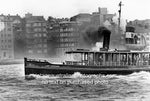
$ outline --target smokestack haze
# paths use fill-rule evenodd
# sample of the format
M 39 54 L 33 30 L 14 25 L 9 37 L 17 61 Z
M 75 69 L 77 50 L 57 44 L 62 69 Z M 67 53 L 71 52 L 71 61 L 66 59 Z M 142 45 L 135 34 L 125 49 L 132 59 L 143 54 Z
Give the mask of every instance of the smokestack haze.
M 88 30 L 85 30 L 84 34 L 83 32 L 83 40 L 86 45 L 91 47 L 96 46 L 94 45 L 98 42 L 103 42 L 103 48 L 107 48 L 105 47 L 109 48 L 109 43 L 111 30 L 110 32 L 106 27 L 101 26 L 99 27 L 95 27 L 91 26 L 86 29 Z

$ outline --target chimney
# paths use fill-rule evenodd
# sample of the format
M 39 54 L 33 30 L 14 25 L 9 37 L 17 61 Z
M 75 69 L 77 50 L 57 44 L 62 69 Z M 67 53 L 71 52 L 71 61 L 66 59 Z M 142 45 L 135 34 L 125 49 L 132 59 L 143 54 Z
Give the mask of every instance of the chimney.
M 26 15 L 25 13 L 25 18 L 29 18 L 33 16 L 32 15 L 31 13 L 27 13 Z
M 103 29 L 102 33 L 103 37 L 103 47 L 99 50 L 104 51 L 108 51 L 109 47 L 110 40 L 110 36 L 111 32 L 107 29 Z
M 111 32 L 108 30 L 104 30 L 103 33 L 103 48 L 107 50 L 109 49 L 110 37 Z
M 107 14 L 107 8 L 100 8 L 99 6 L 98 10 L 100 15 L 101 14 L 103 15 Z

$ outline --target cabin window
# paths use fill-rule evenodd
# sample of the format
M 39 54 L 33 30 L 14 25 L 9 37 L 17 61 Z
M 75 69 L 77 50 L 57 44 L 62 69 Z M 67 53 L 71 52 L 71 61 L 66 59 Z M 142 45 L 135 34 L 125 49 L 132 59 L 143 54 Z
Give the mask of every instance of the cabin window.
M 74 54 L 74 60 L 79 61 L 81 61 L 81 54 L 76 54 L 78 53 Z
M 112 57 L 112 61 L 115 62 L 117 61 L 117 54 L 113 54 Z
M 112 56 L 111 55 L 113 54 L 105 54 L 106 56 L 104 57 L 106 57 L 105 61 L 111 62 L 112 60 Z
M 93 63 L 93 54 L 91 54 L 93 53 L 89 54 L 88 59 L 90 65 L 94 64 Z

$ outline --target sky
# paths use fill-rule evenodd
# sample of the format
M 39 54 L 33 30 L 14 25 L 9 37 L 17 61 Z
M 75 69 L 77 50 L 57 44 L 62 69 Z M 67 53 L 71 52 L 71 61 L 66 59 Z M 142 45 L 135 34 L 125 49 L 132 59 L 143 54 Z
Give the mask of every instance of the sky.
M 116 13 L 118 17 L 118 12 L 119 8 L 118 3 L 119 5 L 120 0 L 0 0 L 0 14 L 9 15 L 7 14 L 14 15 L 18 14 L 23 17 L 27 12 L 34 14 L 32 15 L 43 15 L 46 19 L 48 16 L 59 17 L 57 18 L 67 17 L 71 17 L 80 13 L 90 13 L 98 11 L 98 7 L 105 7 L 108 9 L 108 13 L 114 14 Z M 129 20 L 129 21 L 131 20 L 140 19 L 138 20 L 150 19 L 150 0 L 122 0 L 122 2 L 124 5 L 122 7 L 122 19 Z

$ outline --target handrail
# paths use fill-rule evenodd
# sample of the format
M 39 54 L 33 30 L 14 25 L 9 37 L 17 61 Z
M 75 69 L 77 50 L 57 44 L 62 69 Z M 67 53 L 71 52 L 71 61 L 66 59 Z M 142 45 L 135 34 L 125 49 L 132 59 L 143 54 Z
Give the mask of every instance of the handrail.
M 80 61 L 66 61 L 66 64 L 69 65 L 81 65 L 86 66 L 84 65 L 89 66 L 144 66 L 142 65 L 147 66 L 149 66 L 150 65 L 150 61 L 144 61 L 132 62 L 134 61 L 126 62 L 108 62 L 110 61 L 102 62 L 94 62 Z

